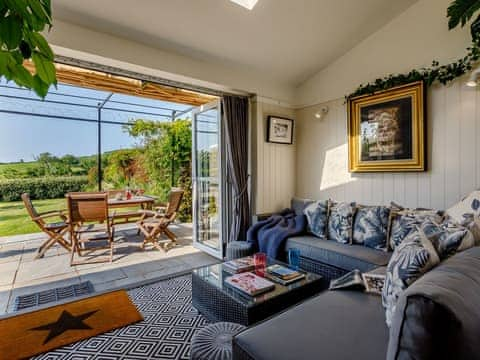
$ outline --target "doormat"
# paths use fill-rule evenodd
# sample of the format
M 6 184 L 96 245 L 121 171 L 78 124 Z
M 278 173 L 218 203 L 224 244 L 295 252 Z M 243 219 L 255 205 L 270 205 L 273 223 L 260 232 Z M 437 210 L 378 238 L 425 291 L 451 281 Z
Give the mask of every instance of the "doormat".
M 59 301 L 70 298 L 78 297 L 90 294 L 94 292 L 94 288 L 90 281 L 86 281 L 79 284 L 75 284 L 68 286 L 51 289 L 26 295 L 18 296 L 15 300 L 14 311 L 18 311 L 24 309 Z
M 30 357 L 84 339 L 143 320 L 142 316 L 129 298 L 126 291 L 121 290 L 100 295 L 77 301 L 0 320 L 0 359 L 10 360 Z

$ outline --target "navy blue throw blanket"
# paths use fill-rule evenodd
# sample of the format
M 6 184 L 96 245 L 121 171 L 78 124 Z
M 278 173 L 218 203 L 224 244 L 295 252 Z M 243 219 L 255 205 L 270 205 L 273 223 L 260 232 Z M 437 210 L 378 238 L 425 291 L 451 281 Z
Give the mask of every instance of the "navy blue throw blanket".
M 284 245 L 287 238 L 293 236 L 303 234 L 306 228 L 307 222 L 305 215 L 295 215 L 294 211 L 290 209 L 286 209 L 278 214 L 273 215 L 267 219 L 254 224 L 247 232 L 247 241 L 253 244 L 255 251 L 259 251 L 267 254 L 267 256 L 275 259 L 284 260 L 285 256 Z

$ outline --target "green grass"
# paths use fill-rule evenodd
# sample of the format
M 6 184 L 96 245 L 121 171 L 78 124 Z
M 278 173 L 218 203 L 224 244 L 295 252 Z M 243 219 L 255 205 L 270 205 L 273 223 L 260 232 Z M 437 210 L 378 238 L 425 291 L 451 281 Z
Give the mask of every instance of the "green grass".
M 0 236 L 7 236 L 40 232 L 40 230 L 36 224 L 32 221 L 25 208 L 23 202 L 19 201 L 15 202 L 0 202 Z M 54 199 L 33 201 L 34 205 L 39 213 L 40 213 L 52 210 L 66 209 L 66 200 L 62 198 L 60 199 Z M 50 222 L 59 221 L 59 218 L 52 217 L 47 220 Z

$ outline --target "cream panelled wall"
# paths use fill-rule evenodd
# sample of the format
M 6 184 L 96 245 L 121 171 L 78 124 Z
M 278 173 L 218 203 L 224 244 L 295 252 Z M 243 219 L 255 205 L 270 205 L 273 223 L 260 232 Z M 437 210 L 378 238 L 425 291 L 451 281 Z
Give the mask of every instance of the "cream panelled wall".
M 391 201 L 410 207 L 429 207 L 443 209 L 450 206 L 472 190 L 480 187 L 480 90 L 465 87 L 463 78 L 448 87 L 436 86 L 428 90 L 427 120 L 428 138 L 428 171 L 424 173 L 396 173 L 350 174 L 347 169 L 348 150 L 346 124 L 347 120 L 346 107 L 342 98 L 322 105 L 328 105 L 330 109 L 329 114 L 320 121 L 313 116 L 321 105 L 298 110 L 297 117 L 296 195 L 318 199 L 330 198 L 341 201 L 356 201 L 363 204 L 387 204 Z
M 252 126 L 252 172 L 253 176 L 252 181 L 254 191 L 253 198 L 253 210 L 254 214 L 268 213 L 280 210 L 290 205 L 290 201 L 295 192 L 295 158 L 296 138 L 293 145 L 266 143 L 267 115 L 274 115 L 295 119 L 295 112 L 293 109 L 275 104 L 258 101 L 253 101 L 252 106 L 253 117 Z M 294 128 L 294 138 L 296 130 Z

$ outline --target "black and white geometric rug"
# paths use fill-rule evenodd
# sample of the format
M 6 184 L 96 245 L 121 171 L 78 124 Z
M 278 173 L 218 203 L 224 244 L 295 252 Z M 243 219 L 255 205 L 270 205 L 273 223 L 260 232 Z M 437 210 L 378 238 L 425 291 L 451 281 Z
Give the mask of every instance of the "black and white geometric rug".
M 42 355 L 35 357 L 35 359 L 50 360 L 87 360 L 91 359 L 102 360 L 117 360 L 164 359 L 189 359 L 190 342 L 194 333 L 210 323 L 191 305 L 191 275 L 186 275 L 132 289 L 128 291 L 130 297 L 144 317 L 144 321 L 75 343 Z

